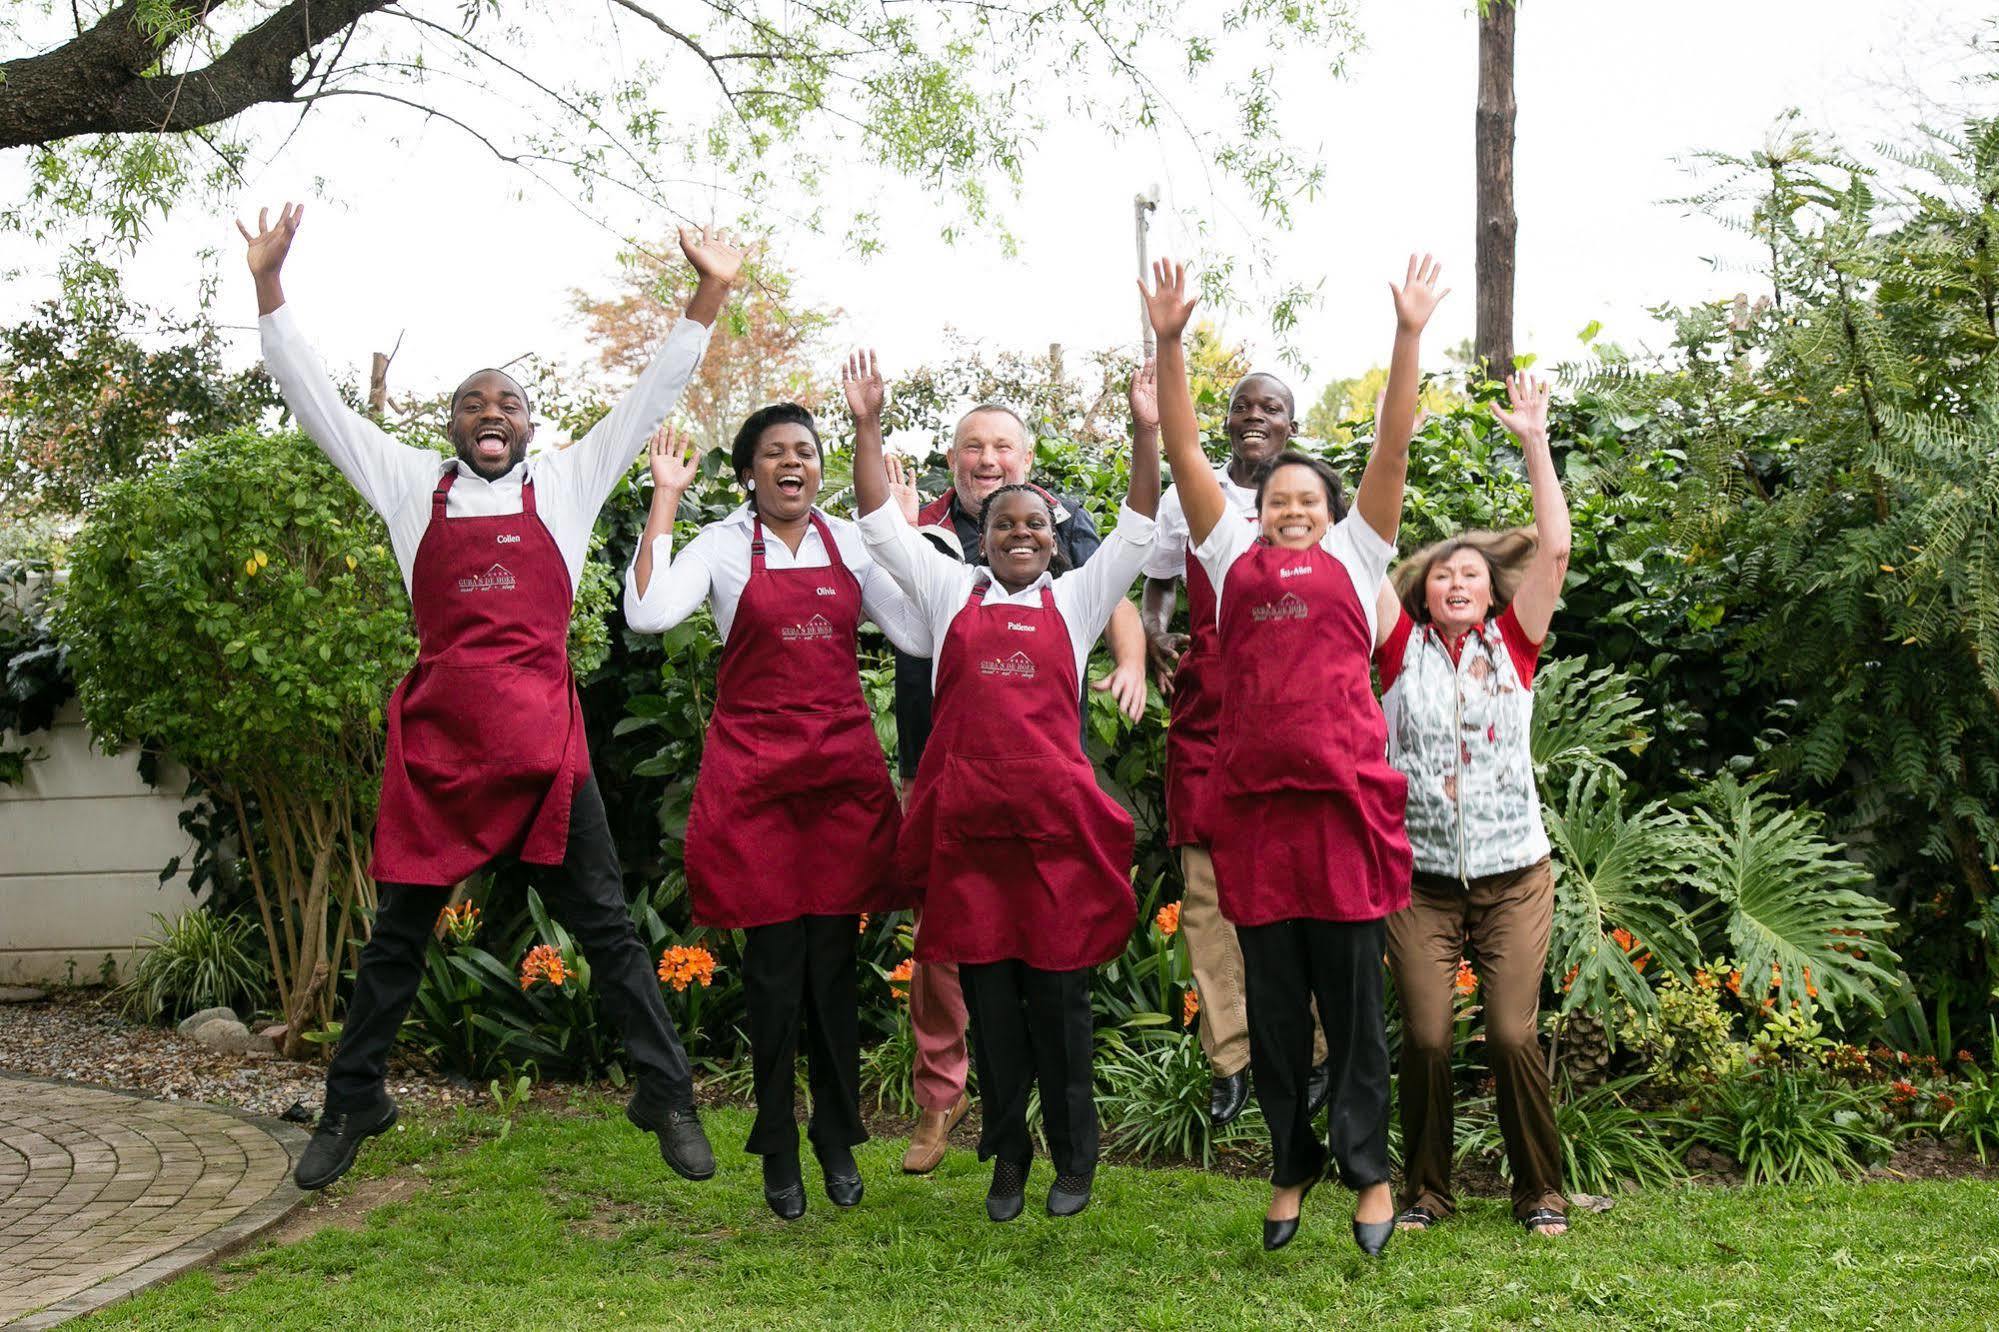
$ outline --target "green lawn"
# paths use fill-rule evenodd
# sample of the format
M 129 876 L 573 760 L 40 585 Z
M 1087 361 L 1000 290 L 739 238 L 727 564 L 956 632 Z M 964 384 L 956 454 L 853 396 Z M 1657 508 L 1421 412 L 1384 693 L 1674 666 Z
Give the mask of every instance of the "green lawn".
M 626 1127 L 616 1103 L 589 1098 L 579 1114 L 527 1113 L 500 1142 L 491 1116 L 415 1122 L 366 1154 L 356 1176 L 421 1169 L 431 1186 L 372 1213 L 361 1230 L 325 1230 L 294 1246 L 261 1248 L 76 1324 L 156 1328 L 1113 1327 L 1456 1329 L 1510 1326 L 1676 1328 L 1985 1328 L 1999 1325 L 1999 1184 L 1868 1184 L 1824 1189 L 1692 1190 L 1631 1195 L 1560 1242 L 1528 1238 L 1498 1200 L 1475 1200 L 1458 1219 L 1423 1236 L 1399 1236 L 1380 1265 L 1364 1263 L 1346 1235 L 1350 1198 L 1332 1186 L 1313 1194 L 1301 1238 L 1274 1256 L 1257 1246 L 1265 1185 L 1186 1170 L 1105 1169 L 1088 1212 L 1058 1223 L 1037 1209 L 1050 1172 L 1038 1161 L 1025 1216 L 1003 1227 L 983 1218 L 986 1167 L 957 1149 L 933 1178 L 897 1174 L 900 1142 L 872 1143 L 861 1155 L 870 1195 L 856 1212 L 841 1215 L 825 1200 L 808 1157 L 808 1217 L 787 1226 L 763 1209 L 757 1166 L 739 1150 L 748 1114 L 722 1110 L 707 1117 L 723 1166 L 715 1180 L 694 1186 L 667 1175 L 650 1140 Z

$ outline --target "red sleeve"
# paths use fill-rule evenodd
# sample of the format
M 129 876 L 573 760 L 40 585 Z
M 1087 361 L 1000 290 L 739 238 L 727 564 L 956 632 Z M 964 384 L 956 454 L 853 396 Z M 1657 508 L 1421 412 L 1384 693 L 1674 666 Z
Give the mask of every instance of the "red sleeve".
M 1541 644 L 1530 640 L 1517 618 L 1513 608 L 1510 604 L 1497 619 L 1497 626 L 1523 684 L 1531 687 Z
M 1397 621 L 1386 640 L 1376 652 L 1375 659 L 1382 691 L 1386 693 L 1392 686 L 1405 660 L 1407 644 L 1415 623 L 1398 602 Z

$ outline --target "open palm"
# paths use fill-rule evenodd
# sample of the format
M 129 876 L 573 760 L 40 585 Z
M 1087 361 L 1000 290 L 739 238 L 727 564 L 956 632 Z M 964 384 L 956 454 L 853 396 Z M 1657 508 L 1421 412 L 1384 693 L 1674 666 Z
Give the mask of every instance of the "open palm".
M 683 254 L 699 275 L 726 284 L 733 284 L 747 256 L 748 247 L 737 244 L 721 229 L 683 227 L 678 230 L 678 238 Z
M 648 440 L 647 455 L 649 467 L 655 486 L 664 491 L 684 493 L 698 476 L 699 462 L 693 438 L 672 425 L 662 425 Z
M 246 257 L 253 275 L 262 276 L 280 272 L 302 218 L 304 204 L 285 203 L 275 224 L 270 223 L 267 208 L 258 210 L 258 230 L 253 234 L 239 219 L 236 224 L 247 244 Z
M 1156 335 L 1162 338 L 1178 337 L 1184 331 L 1199 298 L 1188 294 L 1186 270 L 1182 265 L 1163 259 L 1153 263 L 1154 288 L 1148 292 L 1142 279 L 1139 287 L 1146 306 L 1148 318 Z
M 881 414 L 885 401 L 885 386 L 874 351 L 868 349 L 853 353 L 842 369 L 842 385 L 850 412 L 856 421 L 877 419 Z
M 1409 259 L 1405 282 L 1400 288 L 1390 283 L 1399 325 L 1402 329 L 1414 332 L 1424 329 L 1440 303 L 1449 293 L 1449 288 L 1440 288 L 1441 266 L 1430 254 L 1419 256 L 1412 254 Z

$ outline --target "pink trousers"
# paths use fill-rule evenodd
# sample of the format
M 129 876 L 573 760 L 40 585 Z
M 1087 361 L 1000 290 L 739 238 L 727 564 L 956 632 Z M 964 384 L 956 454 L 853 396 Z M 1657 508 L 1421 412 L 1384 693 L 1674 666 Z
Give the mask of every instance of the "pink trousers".
M 910 1013 L 915 1045 L 913 1080 L 915 1098 L 920 1108 L 927 1110 L 948 1110 L 965 1090 L 968 1066 L 967 1028 L 968 1014 L 960 985 L 958 965 L 951 963 L 923 964 L 914 964 L 910 984 Z M 921 930 L 921 912 L 916 915 L 916 929 Z

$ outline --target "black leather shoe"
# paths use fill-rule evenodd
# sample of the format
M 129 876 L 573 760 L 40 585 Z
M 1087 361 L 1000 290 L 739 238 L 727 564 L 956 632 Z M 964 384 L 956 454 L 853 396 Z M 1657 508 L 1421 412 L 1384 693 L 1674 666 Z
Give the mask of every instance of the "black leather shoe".
M 1251 1089 L 1247 1070 L 1241 1070 L 1232 1075 L 1214 1078 L 1211 1085 L 1210 1116 L 1212 1126 L 1218 1129 L 1226 1126 L 1238 1118 L 1247 1105 Z
M 293 1181 L 301 1190 L 316 1191 L 333 1183 L 350 1169 L 365 1139 L 387 1132 L 397 1123 L 398 1111 L 394 1101 L 384 1094 L 377 1105 L 361 1109 L 322 1114 L 307 1146 L 295 1168 Z
M 1073 1216 L 1083 1211 L 1090 1201 L 1093 1183 L 1093 1174 L 1058 1175 L 1048 1194 L 1046 1206 L 1049 1215 L 1057 1217 Z
M 856 1166 L 850 1166 L 840 1170 L 827 1169 L 822 1162 L 823 1179 L 826 1195 L 836 1206 L 845 1209 L 853 1208 L 862 1201 L 864 1194 L 864 1184 Z
M 1024 1207 L 1024 1192 L 1027 1173 L 1027 1167 L 996 1159 L 986 1204 L 989 1219 L 995 1222 L 1007 1222 L 1019 1217 Z
M 767 1187 L 764 1191 L 765 1200 L 771 1211 L 782 1220 L 793 1221 L 803 1216 L 807 1209 L 807 1201 L 802 1183 L 793 1183 L 774 1190 Z
M 1352 1222 L 1353 1237 L 1357 1245 L 1365 1255 L 1371 1258 L 1379 1258 L 1395 1231 L 1395 1220 L 1391 1219 L 1383 1222 L 1363 1222 L 1356 1220 Z
M 674 1172 L 691 1181 L 705 1181 L 715 1174 L 716 1166 L 711 1146 L 694 1109 L 665 1107 L 645 1103 L 635 1096 L 626 1109 L 627 1118 L 636 1127 L 656 1135 L 663 1160 Z
M 1299 1199 L 1299 1215 L 1286 1220 L 1273 1220 L 1266 1218 L 1263 1223 L 1263 1246 L 1266 1251 L 1273 1251 L 1288 1245 L 1298 1232 L 1302 1218 L 1303 1205 L 1320 1177 L 1314 1177 L 1305 1183 Z
M 1332 1078 L 1329 1060 L 1314 1067 L 1309 1076 L 1307 1090 L 1307 1112 L 1308 1118 L 1316 1116 L 1326 1105 L 1330 1095 Z

